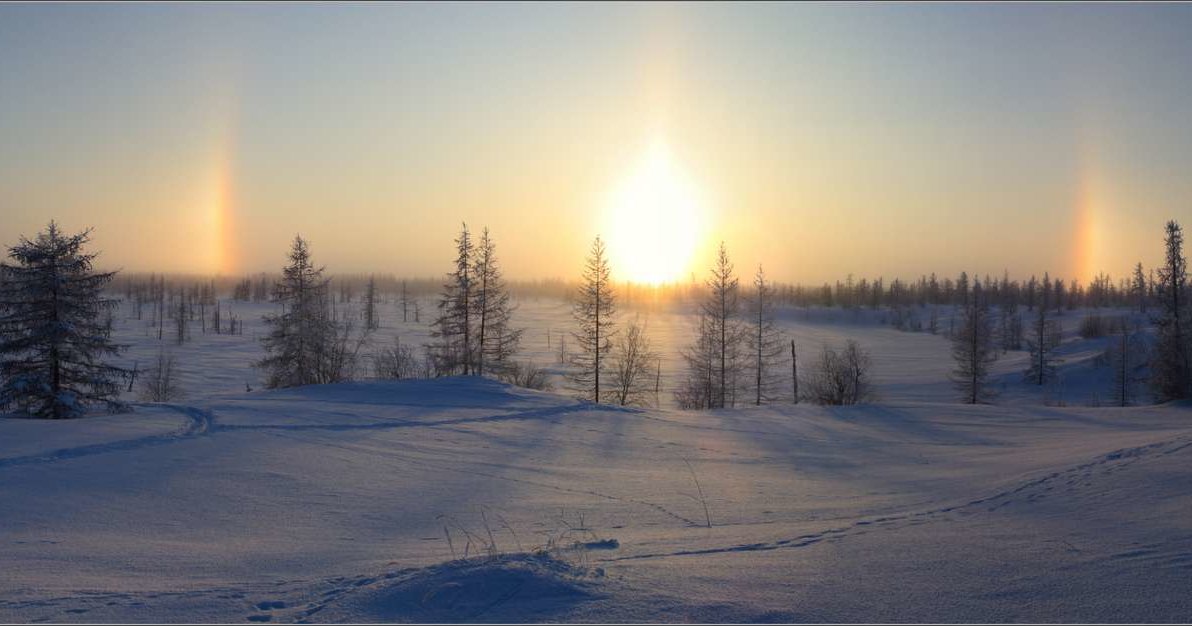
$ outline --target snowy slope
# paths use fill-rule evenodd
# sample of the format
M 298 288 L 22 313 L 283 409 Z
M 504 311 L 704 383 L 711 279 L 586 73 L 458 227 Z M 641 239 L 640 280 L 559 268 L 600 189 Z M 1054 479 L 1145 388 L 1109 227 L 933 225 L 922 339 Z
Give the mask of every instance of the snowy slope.
M 780 406 L 695 413 L 591 407 L 561 395 L 520 390 L 489 381 L 458 378 L 433 381 L 375 382 L 191 397 L 186 407 L 140 406 L 136 413 L 60 422 L 0 421 L 0 621 L 1032 621 L 1186 621 L 1192 603 L 1192 409 L 1178 406 L 1117 408 L 961 405 L 904 400 L 846 408 Z M 497 554 L 462 561 L 465 527 L 483 544 L 486 517 Z M 533 556 L 534 547 L 576 538 L 594 542 L 590 548 Z M 696 478 L 705 497 L 711 529 L 697 495 Z

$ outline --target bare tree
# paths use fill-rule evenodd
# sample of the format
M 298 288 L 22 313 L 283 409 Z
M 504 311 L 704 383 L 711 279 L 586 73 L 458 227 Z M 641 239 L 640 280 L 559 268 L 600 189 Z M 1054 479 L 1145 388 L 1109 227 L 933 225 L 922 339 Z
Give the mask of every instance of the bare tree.
M 573 388 L 583 396 L 596 403 L 601 401 L 601 375 L 612 347 L 612 339 L 615 334 L 616 297 L 612 289 L 611 272 L 602 240 L 598 235 L 591 246 L 580 286 L 573 299 L 573 316 L 578 328 L 572 334 L 577 347 L 570 360 L 572 366 L 568 379 Z
M 401 286 L 401 291 L 400 298 L 402 309 L 402 319 L 403 323 L 408 322 L 408 313 L 410 301 L 408 296 L 407 281 L 402 279 Z
M 783 378 L 779 370 L 785 347 L 782 335 L 775 325 L 773 309 L 774 294 L 771 285 L 766 280 L 762 266 L 759 264 L 754 279 L 753 290 L 747 299 L 750 326 L 747 336 L 747 345 L 751 361 L 752 377 L 755 404 L 759 405 L 776 397 Z
M 1130 405 L 1135 398 L 1135 386 L 1139 379 L 1138 368 L 1145 364 L 1146 345 L 1140 333 L 1131 331 L 1130 324 L 1126 316 L 1119 316 L 1110 323 L 1112 336 L 1106 350 L 1106 360 L 1113 370 L 1112 387 L 1110 396 L 1115 405 L 1123 407 Z
M 157 340 L 162 341 L 164 329 L 165 305 L 165 299 L 166 293 L 164 276 L 160 276 L 156 292 L 157 308 L 157 329 L 158 333 Z
M 800 396 L 799 389 L 799 377 L 797 364 L 798 364 L 795 341 L 791 338 L 790 343 L 790 347 L 792 372 L 792 401 L 794 404 L 798 404 Z
M 177 344 L 180 345 L 184 343 L 189 335 L 188 326 L 186 300 L 186 296 L 184 291 L 179 289 L 177 305 L 174 312 L 175 324 L 175 339 Z
M 139 396 L 143 401 L 154 402 L 167 402 L 179 400 L 186 396 L 179 383 L 175 355 L 164 350 L 159 351 L 153 366 L 143 373 Z
M 714 334 L 710 330 L 710 324 L 708 316 L 701 313 L 697 318 L 697 326 L 693 343 L 681 351 L 681 355 L 686 364 L 686 372 L 684 380 L 673 392 L 676 404 L 684 410 L 713 408 L 716 353 Z
M 537 390 L 550 390 L 552 386 L 547 371 L 532 362 L 511 361 L 499 371 L 498 376 L 499 380 L 517 386 Z
M 370 275 L 366 284 L 364 299 L 364 313 L 365 330 L 372 331 L 379 328 L 379 319 L 377 314 L 376 301 L 376 285 L 374 276 Z
M 393 345 L 381 348 L 373 357 L 374 374 L 377 378 L 386 379 L 404 379 L 417 377 L 421 368 L 421 363 L 411 346 L 401 343 L 400 337 L 395 337 Z
M 839 352 L 828 346 L 823 347 L 817 360 L 813 363 L 807 378 L 801 386 L 805 391 L 807 399 L 817 404 L 832 405 L 848 405 L 855 404 L 868 400 L 872 395 L 870 372 L 872 362 L 868 352 L 860 348 L 855 340 L 849 340 L 843 350 Z
M 369 333 L 368 328 L 363 328 L 357 333 L 351 319 L 346 319 L 341 322 L 333 324 L 325 341 L 318 345 L 318 357 L 316 361 L 319 383 L 332 383 L 350 380 L 355 376 L 358 368 L 360 351 L 368 341 Z
M 653 395 L 654 385 L 653 375 L 659 360 L 657 353 L 653 351 L 646 330 L 646 325 L 634 319 L 620 335 L 612 361 L 610 381 L 612 399 L 621 406 L 633 405 L 648 406 Z

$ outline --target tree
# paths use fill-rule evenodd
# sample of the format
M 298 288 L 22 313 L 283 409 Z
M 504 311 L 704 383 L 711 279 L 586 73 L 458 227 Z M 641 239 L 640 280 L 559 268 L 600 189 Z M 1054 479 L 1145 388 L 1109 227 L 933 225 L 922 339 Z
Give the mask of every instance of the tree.
M 438 304 L 439 316 L 435 321 L 431 336 L 437 340 L 433 352 L 438 373 L 447 375 L 461 373 L 465 375 L 473 374 L 475 347 L 473 343 L 473 320 L 472 315 L 474 308 L 472 301 L 474 287 L 472 270 L 474 253 L 474 247 L 466 223 L 462 227 L 459 237 L 455 241 L 457 253 L 454 270 L 449 274 Z
M 488 229 L 484 228 L 476 253 L 473 275 L 476 285 L 476 292 L 473 301 L 475 309 L 472 316 L 477 322 L 476 351 L 476 374 L 483 375 L 487 364 L 495 371 L 508 364 L 518 348 L 523 329 L 514 329 L 511 325 L 512 315 L 515 309 L 498 264 L 494 243 L 489 235 Z
M 825 344 L 822 349 L 817 360 L 812 363 L 808 377 L 801 386 L 805 391 L 807 399 L 817 404 L 830 405 L 847 405 L 856 404 L 871 398 L 872 391 L 869 373 L 872 362 L 868 352 L 860 348 L 855 340 L 849 340 L 843 350 L 839 352 Z
M 612 290 L 611 273 L 603 241 L 598 235 L 592 244 L 580 285 L 573 301 L 573 317 L 578 327 L 572 334 L 577 346 L 571 357 L 572 369 L 567 376 L 574 389 L 595 403 L 601 402 L 601 373 L 612 346 L 611 340 L 615 333 L 616 298 Z
M 1147 279 L 1143 271 L 1143 267 L 1140 261 L 1135 268 L 1131 284 L 1131 288 L 1139 309 L 1140 313 L 1145 315 L 1147 311 L 1147 299 L 1148 293 Z
M 790 346 L 792 373 L 792 401 L 794 404 L 798 404 L 800 399 L 799 386 L 798 384 L 799 380 L 797 364 L 798 362 L 797 357 L 795 339 L 790 339 Z
M 1158 269 L 1158 299 L 1160 311 L 1156 324 L 1156 341 L 1152 367 L 1151 383 L 1156 399 L 1161 402 L 1189 397 L 1192 393 L 1192 370 L 1189 363 L 1188 307 L 1185 301 L 1187 294 L 1187 262 L 1182 252 L 1183 237 L 1182 230 L 1178 223 L 1173 220 L 1166 223 L 1165 246 L 1166 252 L 1164 265 Z
M 261 340 L 267 356 L 256 363 L 265 373 L 265 387 L 276 388 L 333 382 L 342 378 L 344 362 L 336 359 L 335 350 L 340 331 L 327 312 L 330 304 L 328 290 L 329 280 L 323 277 L 323 267 L 316 268 L 312 263 L 307 241 L 296 235 L 289 256 L 290 264 L 284 268 L 281 279 L 273 286 L 273 298 L 282 308 L 282 313 L 262 316 L 269 331 Z
M 175 357 L 170 353 L 163 350 L 159 350 L 155 363 L 143 376 L 139 395 L 142 400 L 152 402 L 168 402 L 182 399 L 185 395 L 177 380 L 178 375 Z
M 956 285 L 956 301 L 953 303 L 963 305 L 968 301 L 969 295 L 969 279 L 966 272 L 962 271 L 958 278 Z
M 16 407 L 30 415 L 45 418 L 68 418 L 81 416 L 90 405 L 102 404 L 109 410 L 120 410 L 125 406 L 117 400 L 119 389 L 115 379 L 127 375 L 126 370 L 103 361 L 103 357 L 116 356 L 124 348 L 110 341 L 110 329 L 104 322 L 102 315 L 117 305 L 119 301 L 103 298 L 103 290 L 116 273 L 93 272 L 93 260 L 98 255 L 83 253 L 83 247 L 89 241 L 90 229 L 72 236 L 64 235 L 52 220 L 45 230 L 32 241 L 22 237 L 19 244 L 10 248 L 8 255 L 16 264 L 0 264 L 0 389 L 0 407 Z
M 622 406 L 633 405 L 648 406 L 653 390 L 651 379 L 659 360 L 658 356 L 652 349 L 646 330 L 646 325 L 639 323 L 636 319 L 626 327 L 625 332 L 620 333 L 616 351 L 612 358 L 610 382 L 612 395 L 615 402 Z
M 976 283 L 973 288 L 971 298 L 963 309 L 961 327 L 952 339 L 952 355 L 957 365 L 950 376 L 965 403 L 974 404 L 989 397 L 990 393 L 985 386 L 990 364 L 997 358 L 997 352 L 993 344 L 993 330 L 992 317 L 980 283 Z
M 711 349 L 712 363 L 710 393 L 707 398 L 707 408 L 722 408 L 734 404 L 740 368 L 739 358 L 744 332 L 739 319 L 740 314 L 739 283 L 728 255 L 726 246 L 722 241 L 709 279 L 705 283 L 708 291 L 700 309 L 700 335 L 693 346 L 692 355 L 703 361 L 704 357 L 697 353 Z M 688 358 L 690 367 L 703 368 L 703 363 L 694 363 Z
M 157 319 L 158 341 L 162 340 L 164 329 L 165 303 L 165 285 L 164 276 L 161 276 L 156 290 L 157 310 Z
M 175 339 L 177 344 L 180 345 L 184 343 L 189 335 L 187 315 L 186 296 L 184 291 L 180 289 L 178 295 L 178 304 L 174 311 L 175 315 Z
M 376 288 L 374 276 L 370 275 L 366 287 L 364 298 L 364 312 L 365 329 L 369 331 L 376 330 L 379 326 L 379 319 L 377 315 L 376 300 Z
M 1134 397 L 1134 389 L 1137 379 L 1136 370 L 1144 361 L 1145 345 L 1140 334 L 1131 332 L 1129 322 L 1124 315 L 1114 319 L 1111 324 L 1113 334 L 1106 351 L 1107 360 L 1113 371 L 1111 398 L 1115 405 L 1123 407 L 1130 405 Z
M 516 386 L 538 390 L 549 390 L 553 388 L 547 370 L 538 366 L 532 362 L 524 362 L 512 361 L 498 372 L 498 378 L 504 382 Z
M 1023 333 L 1023 323 L 1021 314 L 1019 313 L 1016 299 L 1004 293 L 1000 310 L 1000 331 L 999 336 L 1002 352 L 1021 349 Z
M 421 365 L 411 346 L 401 343 L 400 337 L 395 337 L 392 347 L 383 347 L 373 356 L 374 373 L 377 378 L 386 379 L 404 379 L 417 377 Z
M 403 280 L 401 284 L 401 300 L 403 323 L 408 322 L 408 310 L 410 301 L 408 296 L 407 281 Z
M 1030 363 L 1025 374 L 1027 382 L 1041 386 L 1053 378 L 1055 374 L 1053 351 L 1059 344 L 1058 325 L 1049 319 L 1048 314 L 1051 290 L 1049 277 L 1046 273 L 1039 290 L 1039 300 L 1035 318 L 1027 342 L 1030 353 Z
M 686 364 L 686 372 L 684 380 L 673 392 L 676 403 L 683 410 L 713 408 L 714 388 L 717 354 L 715 343 L 715 335 L 710 329 L 710 318 L 701 312 L 697 317 L 697 326 L 693 343 L 681 351 L 681 356 Z
M 765 400 L 771 400 L 778 395 L 778 387 L 781 383 L 781 374 L 778 370 L 785 347 L 780 331 L 775 327 L 773 309 L 773 288 L 766 281 L 763 269 L 759 264 L 754 280 L 754 288 L 747 300 L 750 327 L 747 338 L 747 344 L 751 363 L 755 405 L 759 405 Z

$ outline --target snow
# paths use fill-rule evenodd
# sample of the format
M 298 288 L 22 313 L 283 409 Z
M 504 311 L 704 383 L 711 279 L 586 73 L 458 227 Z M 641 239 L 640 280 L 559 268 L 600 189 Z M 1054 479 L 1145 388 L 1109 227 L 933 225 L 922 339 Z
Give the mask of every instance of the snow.
M 138 405 L 133 413 L 68 420 L 0 420 L 0 622 L 153 622 L 658 621 L 1181 622 L 1192 609 L 1192 408 L 1181 406 L 1087 407 L 1109 374 L 1092 363 L 1106 340 L 1080 340 L 1075 334 L 1079 312 L 1064 315 L 1065 406 L 1045 406 L 1045 392 L 1021 383 L 1025 355 L 1011 353 L 994 365 L 1002 393 L 993 405 L 958 405 L 946 375 L 951 366 L 946 339 L 925 333 L 902 333 L 873 322 L 874 312 L 787 311 L 781 321 L 805 349 L 854 337 L 873 352 L 879 401 L 857 408 L 775 405 L 704 412 L 596 407 L 560 393 L 537 392 L 472 378 L 361 382 L 273 391 L 262 391 L 248 362 L 259 357 L 257 316 L 269 307 L 234 303 L 232 309 L 247 322 L 244 336 L 192 333 L 192 341 L 176 349 L 187 399 L 175 405 Z M 526 350 L 541 363 L 554 365 L 544 332 L 566 330 L 566 304 L 524 301 L 515 318 L 526 327 Z M 691 319 L 680 309 L 650 311 L 651 330 L 665 354 L 683 341 Z M 127 359 L 149 364 L 160 344 L 144 321 L 119 320 L 116 339 L 133 345 Z M 377 346 L 397 333 L 417 345 L 426 326 L 397 323 L 390 304 Z M 698 501 L 693 470 L 707 502 Z

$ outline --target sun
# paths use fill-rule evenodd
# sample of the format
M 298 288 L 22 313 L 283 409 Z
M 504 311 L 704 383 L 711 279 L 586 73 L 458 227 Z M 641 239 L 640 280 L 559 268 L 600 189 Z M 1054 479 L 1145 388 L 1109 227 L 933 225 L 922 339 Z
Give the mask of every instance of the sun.
M 695 185 L 675 163 L 665 143 L 657 141 L 649 149 L 629 175 L 613 190 L 606 210 L 604 228 L 613 273 L 632 282 L 655 285 L 680 280 L 688 270 L 696 250 L 704 220 L 704 213 Z

